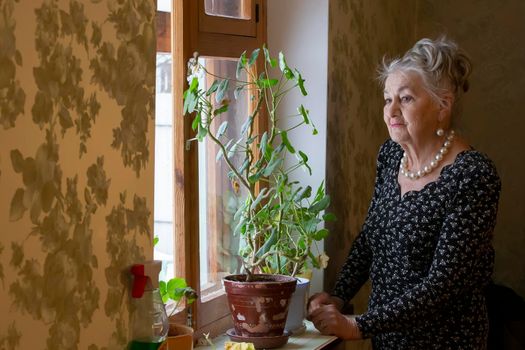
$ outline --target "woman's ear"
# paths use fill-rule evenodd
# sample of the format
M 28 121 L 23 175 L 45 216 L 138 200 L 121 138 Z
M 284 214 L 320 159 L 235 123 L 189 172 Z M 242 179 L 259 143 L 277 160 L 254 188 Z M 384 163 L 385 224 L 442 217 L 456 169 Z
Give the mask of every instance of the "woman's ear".
M 452 111 L 452 107 L 454 102 L 454 97 L 452 93 L 447 93 L 442 96 L 440 107 L 440 110 L 438 118 L 439 122 L 443 122 L 449 119 L 451 115 Z

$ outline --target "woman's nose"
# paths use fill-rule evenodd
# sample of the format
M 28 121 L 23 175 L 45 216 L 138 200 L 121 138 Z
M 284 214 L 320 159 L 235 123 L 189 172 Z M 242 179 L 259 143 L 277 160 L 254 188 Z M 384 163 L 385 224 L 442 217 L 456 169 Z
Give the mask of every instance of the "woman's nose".
M 391 117 L 398 116 L 399 114 L 399 105 L 396 100 L 392 100 L 389 104 L 385 105 L 385 107 L 384 111 L 387 116 Z

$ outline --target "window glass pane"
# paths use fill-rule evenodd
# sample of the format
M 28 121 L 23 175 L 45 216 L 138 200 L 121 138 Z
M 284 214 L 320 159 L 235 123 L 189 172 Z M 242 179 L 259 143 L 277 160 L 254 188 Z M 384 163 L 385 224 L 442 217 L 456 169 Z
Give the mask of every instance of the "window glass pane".
M 154 235 L 158 237 L 159 241 L 154 249 L 154 259 L 163 261 L 160 276 L 161 281 L 174 277 L 174 268 L 173 264 L 175 256 L 173 249 L 173 182 L 173 126 L 171 73 L 172 61 L 171 53 L 157 53 L 156 78 L 156 88 L 155 137 L 155 164 L 154 187 Z
M 201 294 L 204 301 L 214 293 L 222 290 L 221 280 L 223 276 L 232 273 L 239 273 L 241 269 L 240 261 L 238 256 L 239 242 L 239 237 L 232 234 L 236 224 L 234 220 L 234 215 L 241 202 L 241 198 L 245 198 L 244 190 L 231 182 L 228 176 L 229 168 L 223 160 L 217 162 L 216 158 L 219 148 L 208 137 L 205 142 L 199 143 L 199 218 L 200 264 Z M 222 114 L 213 121 L 212 128 L 216 130 L 223 121 L 228 120 L 228 127 L 225 133 L 226 138 L 240 134 L 240 130 L 248 114 L 250 106 L 249 96 L 242 94 L 235 100 L 234 93 L 235 85 L 231 83 L 226 97 L 230 103 L 228 112 Z M 236 60 L 218 58 L 200 58 L 201 62 L 210 73 L 218 76 L 235 78 L 237 64 Z M 244 158 L 244 153 L 240 149 L 231 159 L 235 166 L 239 169 Z M 215 79 L 208 76 L 201 79 L 200 84 L 209 87 Z M 241 76 L 239 80 L 246 80 L 246 76 Z
M 252 0 L 205 0 L 205 13 L 208 15 L 213 16 L 233 18 L 237 19 L 250 20 L 251 16 Z
M 172 8 L 172 1 L 174 0 L 157 0 L 157 10 L 160 11 L 167 12 L 171 12 Z

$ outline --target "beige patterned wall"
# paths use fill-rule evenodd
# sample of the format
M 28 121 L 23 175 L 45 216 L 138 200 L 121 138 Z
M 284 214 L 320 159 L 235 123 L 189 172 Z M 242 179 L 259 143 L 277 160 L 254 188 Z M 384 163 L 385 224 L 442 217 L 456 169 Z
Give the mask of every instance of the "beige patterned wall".
M 0 0 L 0 316 L 0 349 L 124 349 L 128 340 L 127 266 L 137 260 L 152 257 L 151 239 L 153 191 L 153 132 L 155 61 L 154 0 L 115 1 L 111 0 L 34 0 L 30 1 Z
M 332 197 L 332 208 L 339 219 L 331 227 L 331 234 L 324 243 L 331 259 L 329 266 L 325 272 L 325 288 L 329 290 L 333 285 L 337 273 L 346 258 L 351 243 L 357 234 L 364 220 L 373 188 L 375 175 L 375 159 L 380 146 L 387 136 L 382 117 L 382 92 L 374 80 L 376 68 L 383 55 L 393 55 L 406 50 L 414 40 L 414 31 L 416 16 L 416 0 L 406 1 L 330 0 L 329 12 L 328 95 L 327 148 L 327 189 Z M 361 313 L 366 309 L 369 287 L 367 287 L 354 299 L 356 312 Z M 366 342 L 350 344 L 352 349 L 370 349 L 370 344 Z
M 502 188 L 500 205 L 494 240 L 496 250 L 495 281 L 510 287 L 525 298 L 525 261 L 524 257 L 525 245 L 525 163 L 525 122 L 523 104 L 525 97 L 525 0 L 504 0 L 500 1 L 484 0 L 466 0 L 462 1 L 444 0 L 436 1 L 420 0 L 417 36 L 434 36 L 440 33 L 447 33 L 469 52 L 474 62 L 474 68 L 471 85 L 460 122 L 461 130 L 468 138 L 473 146 L 489 155 L 495 162 L 502 181 Z

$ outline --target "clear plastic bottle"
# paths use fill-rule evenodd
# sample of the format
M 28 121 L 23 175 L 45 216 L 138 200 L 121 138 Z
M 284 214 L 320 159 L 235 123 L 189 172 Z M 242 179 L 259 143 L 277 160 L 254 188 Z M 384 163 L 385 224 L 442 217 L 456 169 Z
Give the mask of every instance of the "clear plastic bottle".
M 158 271 L 160 271 L 160 262 L 154 261 L 146 263 L 134 265 L 131 272 L 134 276 L 134 281 L 132 295 L 131 326 L 131 342 L 129 346 L 129 350 L 157 350 L 164 341 L 168 333 L 169 327 L 168 318 L 158 288 Z

